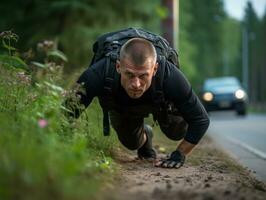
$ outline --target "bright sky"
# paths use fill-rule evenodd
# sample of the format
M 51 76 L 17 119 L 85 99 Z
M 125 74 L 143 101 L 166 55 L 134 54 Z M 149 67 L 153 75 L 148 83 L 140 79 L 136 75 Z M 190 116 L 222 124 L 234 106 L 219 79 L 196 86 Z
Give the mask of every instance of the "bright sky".
M 237 19 L 241 20 L 244 16 L 244 11 L 248 0 L 224 0 L 224 4 L 226 12 L 231 16 Z M 259 17 L 262 17 L 266 10 L 266 0 L 250 0 L 256 12 Z

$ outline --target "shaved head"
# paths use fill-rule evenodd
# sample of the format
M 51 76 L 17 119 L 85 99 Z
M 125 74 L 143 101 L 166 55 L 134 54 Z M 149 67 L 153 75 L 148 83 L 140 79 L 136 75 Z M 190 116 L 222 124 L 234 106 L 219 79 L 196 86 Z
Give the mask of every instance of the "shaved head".
M 149 59 L 154 63 L 156 63 L 157 58 L 157 54 L 154 46 L 151 42 L 145 39 L 141 38 L 133 38 L 129 40 L 122 46 L 120 53 L 120 60 L 127 59 L 129 59 L 133 64 L 138 65 L 142 65 Z

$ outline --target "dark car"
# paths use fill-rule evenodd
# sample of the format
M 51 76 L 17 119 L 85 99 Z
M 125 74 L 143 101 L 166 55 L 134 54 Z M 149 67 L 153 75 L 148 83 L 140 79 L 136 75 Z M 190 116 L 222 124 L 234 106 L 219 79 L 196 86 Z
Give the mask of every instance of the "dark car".
M 202 91 L 201 99 L 207 111 L 226 110 L 234 110 L 236 111 L 238 115 L 246 115 L 247 109 L 247 101 L 248 99 L 247 94 L 241 85 L 238 79 L 234 77 L 219 77 L 215 78 L 210 78 L 205 80 Z

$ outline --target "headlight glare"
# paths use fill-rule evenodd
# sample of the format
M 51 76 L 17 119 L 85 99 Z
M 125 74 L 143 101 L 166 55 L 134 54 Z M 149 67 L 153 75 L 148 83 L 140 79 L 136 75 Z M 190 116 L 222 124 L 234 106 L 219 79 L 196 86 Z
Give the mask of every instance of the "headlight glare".
M 235 97 L 238 99 L 243 99 L 245 96 L 245 92 L 242 90 L 240 89 L 235 92 Z
M 205 92 L 203 95 L 203 100 L 208 101 L 212 101 L 213 99 L 213 94 L 210 92 Z

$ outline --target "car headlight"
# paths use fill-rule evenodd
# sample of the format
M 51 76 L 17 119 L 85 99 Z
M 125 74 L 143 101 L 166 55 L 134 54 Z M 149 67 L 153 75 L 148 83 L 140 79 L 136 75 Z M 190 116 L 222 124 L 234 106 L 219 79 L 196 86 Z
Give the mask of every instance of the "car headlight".
M 235 97 L 238 99 L 243 99 L 244 98 L 246 94 L 244 93 L 246 92 L 241 89 L 238 89 L 235 93 Z
M 203 100 L 208 101 L 212 101 L 213 99 L 213 94 L 210 92 L 205 92 L 203 95 Z

